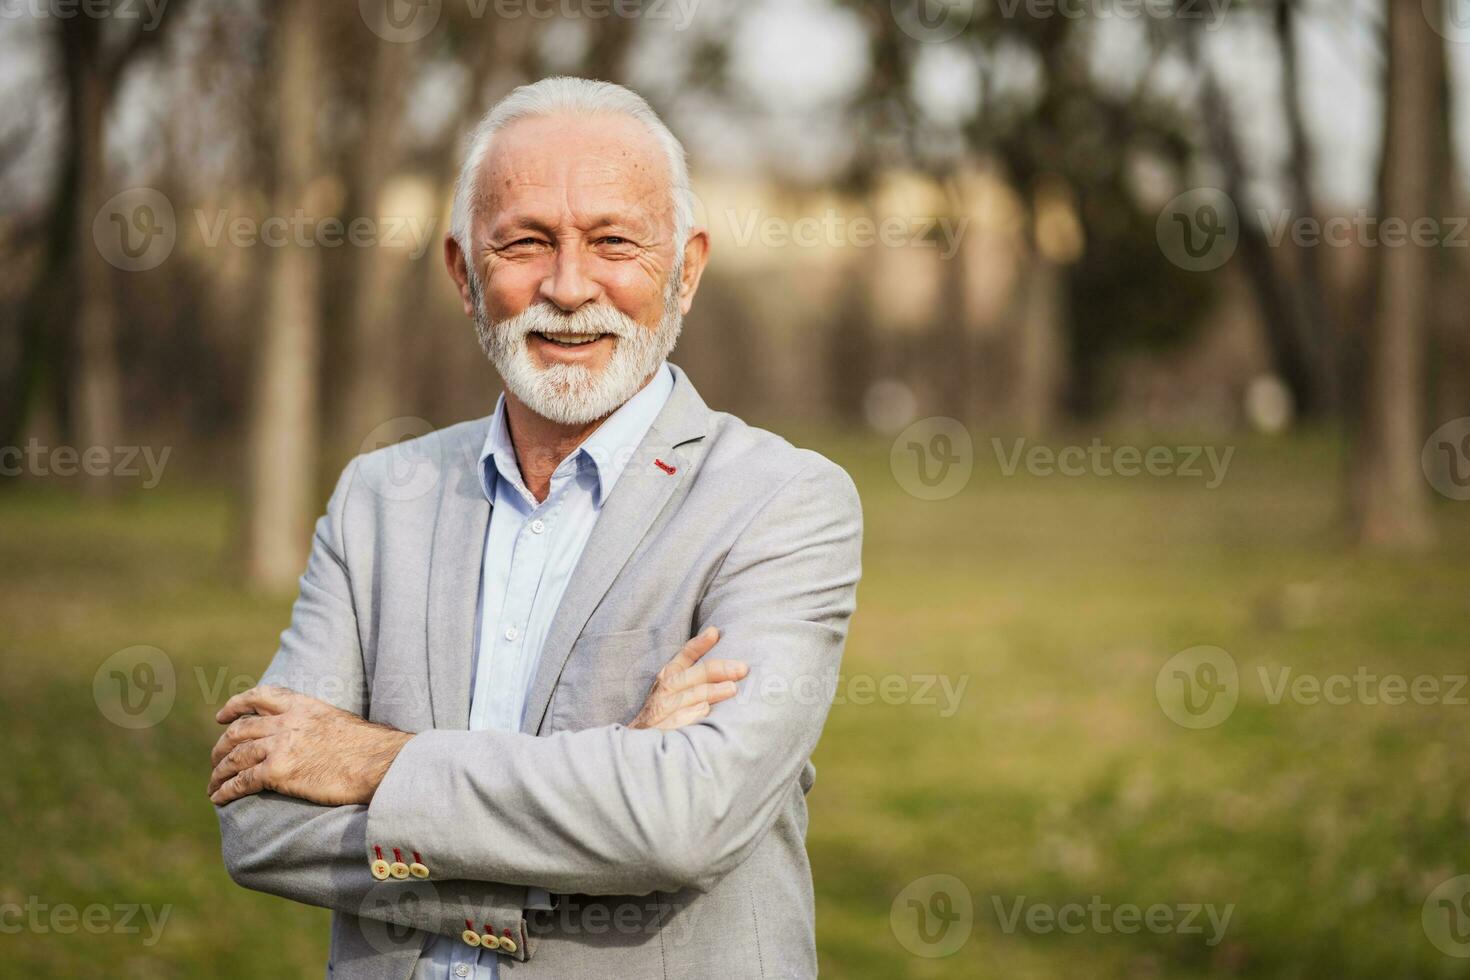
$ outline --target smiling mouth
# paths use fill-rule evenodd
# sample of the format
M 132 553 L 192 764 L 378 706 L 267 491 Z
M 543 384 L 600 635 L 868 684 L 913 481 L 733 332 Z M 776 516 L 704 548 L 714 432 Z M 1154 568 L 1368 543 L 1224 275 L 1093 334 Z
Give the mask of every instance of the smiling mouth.
M 564 348 L 575 348 L 587 346 L 611 334 L 576 334 L 566 333 L 550 334 L 537 332 L 532 334 L 537 338 Z

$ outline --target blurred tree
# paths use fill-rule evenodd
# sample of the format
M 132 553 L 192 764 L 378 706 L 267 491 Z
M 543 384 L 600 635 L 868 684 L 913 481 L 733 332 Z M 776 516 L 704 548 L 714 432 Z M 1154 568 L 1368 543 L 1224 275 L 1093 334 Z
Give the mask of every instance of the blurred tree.
M 1281 98 L 1288 141 L 1287 186 L 1300 216 L 1310 219 L 1321 218 L 1312 183 L 1313 155 L 1306 127 L 1305 84 L 1300 71 L 1301 21 L 1306 12 L 1303 0 L 1274 0 L 1274 33 L 1282 69 Z M 1340 406 L 1343 369 L 1340 352 L 1342 329 L 1330 322 L 1326 308 L 1322 252 L 1320 248 L 1293 248 L 1291 258 L 1295 259 L 1295 290 L 1282 290 L 1296 297 L 1295 318 L 1300 321 L 1305 346 L 1314 363 L 1310 369 L 1314 400 L 1323 411 L 1336 411 Z
M 119 441 L 123 412 L 118 361 L 118 329 L 114 271 L 93 241 L 93 221 L 111 193 L 103 137 L 109 109 L 126 70 L 165 38 L 167 29 L 178 20 L 181 3 L 160 7 L 152 23 L 143 18 L 116 16 L 123 4 L 100 0 L 81 15 L 54 18 L 58 53 L 65 81 L 66 115 L 61 162 L 46 221 L 51 232 L 36 279 L 19 307 L 22 326 L 17 385 L 3 411 L 4 429 L 18 431 L 28 407 L 31 387 L 40 371 L 38 360 L 50 352 L 54 377 L 65 379 L 70 389 L 64 403 L 75 430 L 68 435 L 79 447 L 115 447 Z M 37 329 L 53 318 L 72 321 L 65 332 L 71 342 L 43 346 Z M 94 495 L 109 492 L 117 481 L 94 476 L 85 485 Z M 74 352 L 74 367 L 65 363 Z
M 382 40 L 387 33 L 387 3 L 368 5 L 380 22 L 373 30 L 354 32 L 366 35 L 368 48 L 355 62 L 363 67 L 358 82 L 360 125 L 352 141 L 347 161 L 348 198 L 357 217 L 369 219 L 377 231 L 372 245 L 347 250 L 354 267 L 344 317 L 347 328 L 349 353 L 345 371 L 346 406 L 342 437 L 345 446 L 357 445 L 373 428 L 398 414 L 404 380 L 398 376 L 398 343 L 402 335 L 401 312 L 394 299 L 402 292 L 411 265 L 397 242 L 387 240 L 390 235 L 403 235 L 401 222 L 416 215 L 386 214 L 385 184 L 402 162 L 405 94 L 415 55 L 423 46 Z
M 1425 339 L 1433 308 L 1434 252 L 1418 241 L 1384 249 L 1375 317 L 1368 340 L 1361 426 L 1352 473 L 1352 500 L 1359 540 L 1372 547 L 1422 548 L 1430 543 L 1432 534 L 1426 490 L 1420 470 L 1426 376 Z M 1440 15 L 1439 4 L 1423 4 L 1418 0 L 1388 0 L 1388 58 L 1383 139 L 1382 210 L 1384 221 L 1396 221 L 1411 229 L 1433 213 L 1436 196 L 1433 184 L 1444 140 L 1445 42 L 1431 19 Z
M 1332 384 L 1326 356 L 1317 350 L 1324 332 L 1317 321 L 1321 306 L 1310 297 L 1311 278 L 1293 274 L 1290 265 L 1280 260 L 1260 220 L 1252 216 L 1250 184 L 1252 178 L 1238 131 L 1237 118 L 1221 82 L 1202 48 L 1201 37 L 1207 26 L 1198 19 L 1184 16 L 1182 6 L 1172 21 L 1177 26 L 1183 52 L 1199 80 L 1202 127 L 1208 152 L 1223 173 L 1223 190 L 1236 204 L 1239 228 L 1239 251 L 1278 373 L 1292 393 L 1297 412 L 1306 417 L 1319 417 L 1328 409 Z M 1288 195 L 1288 212 L 1296 216 L 1312 215 L 1306 142 L 1299 110 L 1292 0 L 1271 0 L 1279 54 L 1282 60 L 1282 102 L 1289 139 L 1290 177 L 1283 189 Z M 1300 260 L 1304 268 L 1311 270 L 1316 256 Z
M 251 582 L 268 589 L 288 589 L 302 571 L 311 537 L 310 515 L 315 511 L 319 437 L 318 403 L 321 323 L 320 249 L 289 242 L 270 250 L 266 286 L 268 296 L 261 326 L 250 424 L 249 504 L 247 518 L 246 569 Z M 317 114 L 321 89 L 321 13 L 316 5 L 283 0 L 275 5 L 273 23 L 274 71 L 270 73 L 275 138 L 271 193 L 272 213 L 281 219 L 309 206 L 308 190 L 319 173 Z

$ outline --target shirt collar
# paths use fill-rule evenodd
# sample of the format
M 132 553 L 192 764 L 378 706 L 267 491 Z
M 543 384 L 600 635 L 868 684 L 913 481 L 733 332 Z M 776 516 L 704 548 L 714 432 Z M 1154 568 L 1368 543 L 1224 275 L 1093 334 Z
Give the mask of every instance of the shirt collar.
M 673 391 L 675 382 L 671 368 L 665 363 L 660 366 L 653 379 L 605 420 L 578 448 L 557 466 L 557 475 L 591 468 L 596 480 L 596 505 L 601 507 Z M 529 501 L 534 500 L 524 484 L 510 437 L 505 408 L 505 397 L 502 393 L 491 418 L 479 461 L 479 472 L 482 490 L 489 501 L 494 504 L 497 479 L 504 479 Z

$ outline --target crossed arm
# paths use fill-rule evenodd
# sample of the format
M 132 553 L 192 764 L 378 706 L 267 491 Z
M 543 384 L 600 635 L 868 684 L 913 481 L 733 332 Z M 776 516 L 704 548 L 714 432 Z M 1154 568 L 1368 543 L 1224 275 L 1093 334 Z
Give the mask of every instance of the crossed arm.
M 282 686 L 259 685 L 231 698 L 217 714 L 216 721 L 227 726 L 211 753 L 210 801 L 220 806 L 254 793 L 269 791 L 328 806 L 369 803 L 394 760 L 413 735 L 385 725 L 375 723 L 321 700 Z M 750 668 L 736 660 L 702 659 L 718 643 L 719 631 L 710 626 L 686 643 L 659 673 L 638 715 L 629 728 L 674 731 L 708 715 L 713 705 L 732 698 Z
M 433 857 L 438 895 L 456 894 L 459 903 L 419 902 L 407 921 L 399 908 L 382 916 L 432 933 L 458 934 L 466 901 L 494 914 L 520 916 L 527 885 L 587 894 L 637 894 L 711 884 L 746 857 L 770 825 L 816 742 L 828 706 L 858 577 L 861 519 L 851 482 L 837 468 L 824 464 L 799 474 L 769 500 L 741 535 L 697 610 L 697 621 L 721 623 L 717 641 L 739 661 L 702 661 L 717 636 L 702 632 L 666 669 L 635 727 L 614 726 L 541 738 L 508 732 L 431 731 L 414 736 L 362 720 L 365 706 L 343 697 L 323 701 L 301 694 L 317 675 L 362 668 L 338 529 L 350 479 L 346 476 L 321 523 L 293 620 L 263 687 L 231 700 L 219 717 L 231 727 L 215 752 L 211 794 L 219 804 L 226 865 L 245 886 L 360 915 L 376 915 L 365 903 L 375 883 L 366 867 L 371 841 L 410 841 Z M 708 705 L 729 697 L 748 663 L 750 697 L 734 698 L 711 714 Z

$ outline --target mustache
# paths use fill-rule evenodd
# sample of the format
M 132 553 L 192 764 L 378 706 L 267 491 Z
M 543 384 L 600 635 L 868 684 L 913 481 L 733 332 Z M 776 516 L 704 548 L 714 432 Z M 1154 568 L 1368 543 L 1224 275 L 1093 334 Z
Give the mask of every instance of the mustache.
M 510 340 L 523 339 L 530 334 L 561 335 L 609 334 L 620 338 L 636 336 L 641 326 L 625 314 L 609 306 L 588 304 L 568 314 L 551 304 L 542 302 L 529 307 L 519 314 L 496 323 L 494 330 Z

